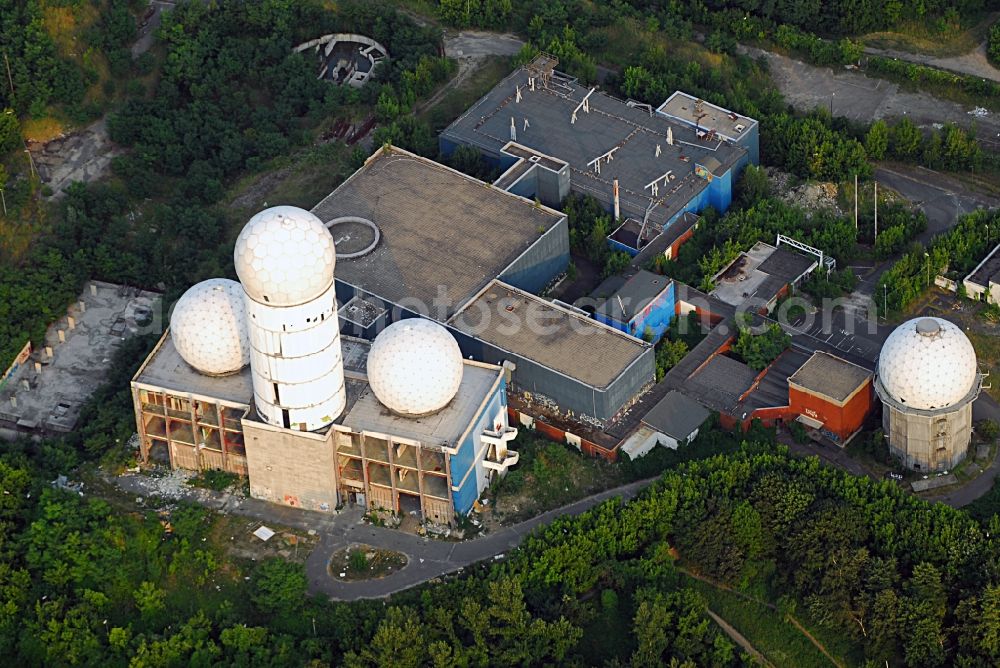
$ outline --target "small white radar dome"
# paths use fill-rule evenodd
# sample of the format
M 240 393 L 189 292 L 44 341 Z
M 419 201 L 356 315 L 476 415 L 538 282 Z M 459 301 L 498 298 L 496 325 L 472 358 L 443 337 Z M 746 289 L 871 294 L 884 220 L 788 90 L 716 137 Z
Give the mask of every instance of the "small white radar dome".
M 380 402 L 393 412 L 408 417 L 417 417 L 440 411 L 454 398 L 462 381 L 463 371 L 462 354 L 454 337 L 440 324 L 419 317 L 394 322 L 377 336 L 371 347 L 367 363 L 368 378 L 371 389 Z
M 953 323 L 937 317 L 922 317 L 902 323 L 887 338 L 880 353 L 878 364 L 878 381 L 891 398 L 910 408 L 924 410 L 945 408 L 959 403 L 971 392 L 978 381 L 975 350 L 965 333 Z
M 170 320 L 171 336 L 174 346 L 182 358 L 199 372 L 208 375 L 224 375 L 237 372 L 249 362 L 250 349 L 248 328 L 243 290 L 238 282 L 216 278 L 197 283 L 185 292 L 175 306 Z
M 235 267 L 241 283 L 248 296 L 256 302 L 278 306 L 292 306 L 302 304 L 322 294 L 333 282 L 335 259 L 335 248 L 332 236 L 319 218 L 304 209 L 291 206 L 276 206 L 258 213 L 249 220 L 237 239 L 234 252 Z

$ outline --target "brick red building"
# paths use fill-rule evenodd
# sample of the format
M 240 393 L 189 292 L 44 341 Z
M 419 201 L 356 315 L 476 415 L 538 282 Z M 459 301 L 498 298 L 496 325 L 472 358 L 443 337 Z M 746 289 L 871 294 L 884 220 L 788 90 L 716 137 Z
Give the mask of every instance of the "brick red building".
M 798 421 L 818 431 L 840 444 L 846 443 L 860 428 L 873 406 L 874 397 L 871 372 L 857 365 L 825 352 L 815 352 L 806 363 L 788 378 L 790 412 L 795 414 Z

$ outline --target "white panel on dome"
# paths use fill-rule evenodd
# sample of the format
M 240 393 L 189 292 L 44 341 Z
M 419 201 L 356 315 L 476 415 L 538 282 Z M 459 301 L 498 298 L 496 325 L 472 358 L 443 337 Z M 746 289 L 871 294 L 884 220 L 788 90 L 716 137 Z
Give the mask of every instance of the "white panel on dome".
M 175 306 L 170 320 L 172 340 L 177 351 L 186 362 L 200 372 L 209 375 L 222 375 L 237 372 L 249 362 L 250 348 L 247 319 L 244 303 L 243 290 L 239 283 L 226 279 L 209 279 L 193 286 L 185 292 Z
M 961 329 L 949 321 L 939 318 L 918 318 L 902 324 L 893 331 L 884 343 L 878 362 L 878 379 L 885 391 L 894 399 L 906 407 L 923 410 L 941 409 L 959 403 L 970 393 L 977 381 L 977 366 L 975 350 L 968 338 Z
M 313 214 L 297 207 L 280 206 L 267 209 L 255 215 L 245 226 L 237 239 L 234 252 L 236 270 L 245 291 L 255 301 L 276 306 L 290 306 L 304 303 L 322 294 L 332 284 L 336 253 L 333 239 L 324 224 Z
M 415 417 L 439 411 L 453 399 L 462 381 L 463 369 L 462 355 L 456 340 L 446 328 L 434 322 L 414 317 L 394 323 L 381 332 L 372 344 L 367 361 L 368 380 L 372 390 L 381 403 L 397 414 Z

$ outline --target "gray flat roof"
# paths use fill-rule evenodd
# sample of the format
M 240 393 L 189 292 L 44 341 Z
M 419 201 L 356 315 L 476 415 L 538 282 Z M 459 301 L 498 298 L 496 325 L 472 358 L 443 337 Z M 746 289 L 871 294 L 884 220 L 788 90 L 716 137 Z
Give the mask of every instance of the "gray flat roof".
M 990 281 L 996 282 L 997 274 L 1000 273 L 1000 245 L 997 245 L 969 275 L 966 280 L 988 289 Z
M 694 97 L 681 91 L 676 91 L 659 107 L 658 111 L 688 123 L 693 124 L 707 131 L 713 131 L 725 137 L 735 139 L 747 133 L 751 128 L 757 124 L 756 120 Z M 743 124 L 744 128 L 741 133 L 735 129 L 737 124 Z
M 565 216 L 560 213 L 506 192 L 437 163 L 391 146 L 375 153 L 366 164 L 311 210 L 324 222 L 342 216 L 356 216 L 372 220 L 381 230 L 381 239 L 375 249 L 360 258 L 336 260 L 336 278 L 398 305 L 415 299 L 429 308 L 444 290 L 443 318 L 448 318 Z
M 758 270 L 775 277 L 783 279 L 787 282 L 795 281 L 817 264 L 817 258 L 796 252 L 788 247 L 779 245 L 759 266 Z
M 511 140 L 511 121 L 513 117 L 517 143 L 571 164 L 571 186 L 574 191 L 591 194 L 604 203 L 611 203 L 613 179 L 619 179 L 621 207 L 624 213 L 642 219 L 651 201 L 651 190 L 645 187 L 655 180 L 660 179 L 650 220 L 660 225 L 681 211 L 690 200 L 708 186 L 708 182 L 694 174 L 694 165 L 714 156 L 724 171 L 733 166 L 747 150 L 730 142 L 700 140 L 692 128 L 659 115 L 652 115 L 599 91 L 594 92 L 588 97 L 589 113 L 578 109 L 575 124 L 570 122 L 574 111 L 590 90 L 558 75 L 547 89 L 538 84 L 533 92 L 528 85 L 529 72 L 522 67 L 508 76 L 448 127 L 441 135 L 460 143 L 474 145 L 496 154 Z M 601 160 L 599 174 L 590 163 L 614 149 L 612 161 Z M 664 185 L 662 178 L 670 170 L 675 178 Z M 674 145 L 667 145 L 667 128 L 672 131 Z
M 195 395 L 249 407 L 253 397 L 252 379 L 249 364 L 237 373 L 225 376 L 210 376 L 200 373 L 183 360 L 174 346 L 169 329 L 133 380 L 137 384 L 149 386 L 182 395 Z
M 732 410 L 738 405 L 740 396 L 750 389 L 758 373 L 747 365 L 734 359 L 718 353 L 710 359 L 705 365 L 690 377 L 688 382 L 697 386 L 722 400 L 721 405 Z
M 828 353 L 821 351 L 816 351 L 805 364 L 789 377 L 788 382 L 809 391 L 829 397 L 835 401 L 842 402 L 846 400 L 872 377 L 872 373 L 866 369 Z
M 710 412 L 698 402 L 676 390 L 671 390 L 643 417 L 642 422 L 659 431 L 678 440 L 685 439 L 709 417 Z
M 592 387 L 602 389 L 612 385 L 651 345 L 591 319 L 555 305 L 540 298 L 495 280 L 448 323 L 456 329 L 501 349 L 532 361 Z
M 136 383 L 182 395 L 196 395 L 216 400 L 247 406 L 252 403 L 253 391 L 251 371 L 248 364 L 238 373 L 225 376 L 208 376 L 197 371 L 183 360 L 174 346 L 169 328 L 132 381 Z M 370 342 L 350 337 L 341 336 L 342 355 L 346 375 L 363 376 L 366 371 L 366 365 Z
M 597 311 L 620 322 L 626 322 L 632 319 L 669 287 L 672 282 L 670 278 L 644 270 L 640 270 L 632 276 L 597 308 Z
M 463 377 L 455 398 L 442 410 L 432 415 L 419 418 L 405 418 L 391 412 L 380 403 L 368 385 L 364 382 L 353 403 L 336 422 L 353 429 L 381 433 L 416 440 L 428 445 L 457 446 L 502 372 L 501 367 L 466 361 L 464 365 Z

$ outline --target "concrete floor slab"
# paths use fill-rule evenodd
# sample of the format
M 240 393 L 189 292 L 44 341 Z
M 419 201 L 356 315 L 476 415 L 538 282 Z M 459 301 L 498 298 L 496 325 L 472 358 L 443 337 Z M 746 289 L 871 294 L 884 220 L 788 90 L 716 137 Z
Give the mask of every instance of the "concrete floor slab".
M 162 331 L 164 322 L 159 306 L 160 294 L 92 280 L 86 284 L 78 299 L 60 319 L 50 325 L 43 342 L 32 342 L 33 353 L 0 388 L 0 425 L 15 433 L 36 433 L 69 432 L 76 425 L 81 407 L 103 381 L 116 350 L 126 338 L 139 333 Z

